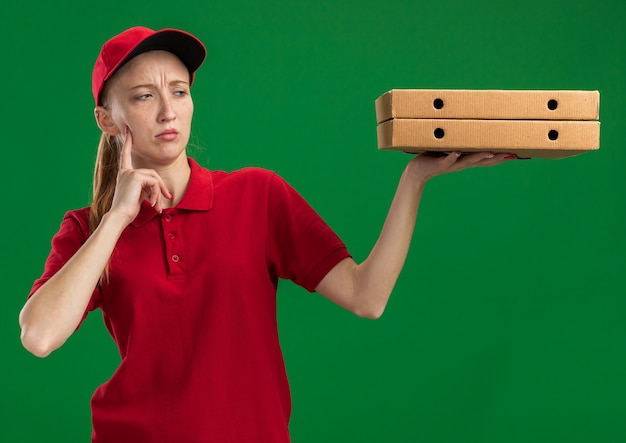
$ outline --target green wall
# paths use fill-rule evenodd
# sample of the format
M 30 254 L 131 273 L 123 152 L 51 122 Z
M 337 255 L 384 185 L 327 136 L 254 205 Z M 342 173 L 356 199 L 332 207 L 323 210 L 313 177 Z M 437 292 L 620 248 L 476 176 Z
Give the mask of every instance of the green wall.
M 37 1 L 4 3 L 0 19 L 2 151 L 0 256 L 3 306 L 0 310 L 0 442 L 86 442 L 90 434 L 89 399 L 94 389 L 111 375 L 120 359 L 97 311 L 61 349 L 41 361 L 20 347 L 17 317 L 33 279 L 38 278 L 64 211 L 89 204 L 92 166 L 99 134 L 93 120 L 90 74 L 98 49 L 108 37 L 132 25 L 182 28 L 199 36 L 209 46 L 209 58 L 197 75 L 193 90 L 196 108 L 191 155 L 210 168 L 231 170 L 252 164 L 276 170 L 304 195 L 348 245 L 357 260 L 363 260 L 376 239 L 399 176 L 409 155 L 376 150 L 374 99 L 391 88 L 540 89 L 596 89 L 601 91 L 601 151 L 562 160 L 514 161 L 493 169 L 470 170 L 436 179 L 427 185 L 409 258 L 383 317 L 376 322 L 361 319 L 290 283 L 282 282 L 279 293 L 280 331 L 295 404 L 291 425 L 293 442 L 622 442 L 626 437 L 626 290 L 623 277 L 626 262 L 623 128 L 626 117 L 626 6 L 622 0 L 434 1 L 198 1 Z

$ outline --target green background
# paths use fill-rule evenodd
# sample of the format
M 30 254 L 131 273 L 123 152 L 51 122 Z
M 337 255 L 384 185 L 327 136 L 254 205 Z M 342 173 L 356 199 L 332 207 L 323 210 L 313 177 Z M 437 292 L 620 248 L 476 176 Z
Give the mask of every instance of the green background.
M 207 1 L 93 2 L 61 0 L 4 3 L 0 23 L 2 105 L 1 243 L 2 305 L 0 312 L 0 442 L 85 442 L 90 436 L 89 400 L 94 389 L 110 377 L 120 359 L 96 312 L 61 349 L 42 361 L 21 348 L 17 318 L 33 280 L 39 276 L 64 211 L 89 204 L 92 168 L 99 134 L 94 122 L 90 82 L 92 65 L 103 41 L 132 25 L 182 28 L 200 37 L 209 48 L 209 58 L 198 73 L 193 89 L 196 108 L 191 154 L 209 168 L 231 170 L 252 164 L 275 170 L 297 188 L 340 235 L 358 261 L 365 258 L 378 235 L 399 176 L 410 156 L 376 150 L 374 99 L 391 88 L 541 89 L 601 90 L 601 151 L 567 159 L 516 161 L 495 168 L 469 170 L 432 180 L 425 191 L 410 254 L 384 316 L 378 321 L 363 320 L 286 281 L 279 289 L 279 327 L 293 394 L 292 438 L 294 442 L 622 442 L 626 440 L 626 313 L 624 270 L 626 262 L 623 129 L 626 116 L 626 14 L 623 0 L 437 1 Z

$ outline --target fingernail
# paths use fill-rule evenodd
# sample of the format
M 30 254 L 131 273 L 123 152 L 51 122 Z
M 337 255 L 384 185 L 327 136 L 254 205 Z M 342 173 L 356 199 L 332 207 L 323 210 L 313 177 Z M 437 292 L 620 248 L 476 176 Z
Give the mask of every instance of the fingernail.
M 514 159 L 518 158 L 517 155 L 508 155 L 503 158 L 507 159 Z
M 125 133 L 128 134 L 129 132 L 129 127 L 127 126 L 125 126 Z
M 169 198 L 172 199 L 174 198 L 173 194 L 170 192 L 169 194 Z
M 455 154 L 458 158 L 461 154 L 461 152 L 457 151 L 456 153 L 455 151 Z

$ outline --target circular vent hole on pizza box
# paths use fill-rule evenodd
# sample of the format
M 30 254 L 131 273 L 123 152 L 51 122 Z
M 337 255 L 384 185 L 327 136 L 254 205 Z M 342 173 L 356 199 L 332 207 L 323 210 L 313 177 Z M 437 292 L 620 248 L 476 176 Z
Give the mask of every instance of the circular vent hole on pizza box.
M 548 133 L 548 138 L 553 141 L 557 140 L 559 135 L 558 131 L 556 130 L 550 130 Z
M 438 110 L 443 108 L 444 104 L 443 100 L 441 98 L 437 98 L 433 101 L 433 105 L 435 109 L 439 109 Z
M 553 99 L 552 99 L 548 101 L 547 105 L 548 109 L 553 111 L 557 109 L 558 105 L 558 104 L 557 100 Z
M 434 134 L 435 138 L 440 139 L 441 139 L 444 137 L 445 133 L 443 129 L 441 128 L 437 128 L 434 130 Z

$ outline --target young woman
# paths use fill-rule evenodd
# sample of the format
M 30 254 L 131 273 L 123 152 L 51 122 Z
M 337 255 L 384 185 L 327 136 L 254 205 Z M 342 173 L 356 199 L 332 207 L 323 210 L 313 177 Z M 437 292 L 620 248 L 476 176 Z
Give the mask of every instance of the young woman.
M 62 345 L 92 309 L 101 308 L 106 325 L 120 351 L 122 362 L 112 378 L 97 389 L 92 399 L 93 441 L 98 443 L 149 442 L 287 442 L 291 405 L 287 379 L 277 334 L 275 298 L 278 278 L 287 278 L 361 316 L 375 319 L 381 315 L 406 257 L 424 184 L 433 176 L 475 166 L 491 166 L 504 162 L 507 156 L 480 153 L 464 156 L 454 153 L 445 157 L 416 156 L 406 166 L 378 241 L 365 261 L 357 265 L 339 238 L 286 182 L 270 171 L 251 167 L 230 173 L 206 170 L 185 155 L 194 111 L 190 91 L 194 73 L 206 57 L 204 45 L 192 35 L 173 29 L 157 31 L 139 27 L 129 29 L 105 42 L 93 70 L 93 89 L 96 121 L 102 132 L 94 174 L 94 195 L 91 207 L 68 212 L 55 236 L 43 275 L 35 283 L 20 316 L 23 346 L 42 358 Z

